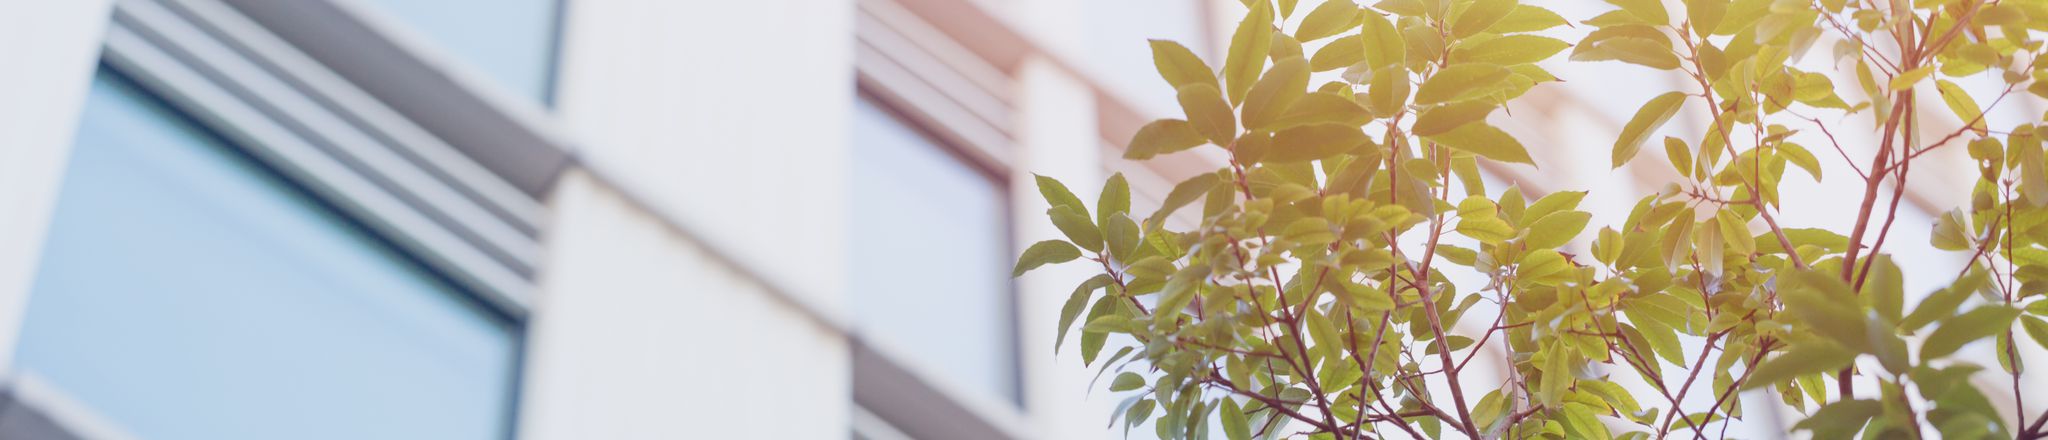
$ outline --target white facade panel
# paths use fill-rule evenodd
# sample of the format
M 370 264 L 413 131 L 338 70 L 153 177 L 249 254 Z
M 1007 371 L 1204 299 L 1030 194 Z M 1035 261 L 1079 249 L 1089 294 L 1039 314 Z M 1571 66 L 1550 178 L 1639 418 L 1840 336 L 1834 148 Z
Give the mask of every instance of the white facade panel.
M 669 225 L 581 170 L 565 173 L 554 192 L 542 286 L 530 322 L 520 434 L 528 440 L 724 438 L 845 438 L 850 420 L 849 351 L 846 338 L 782 302 L 671 229 Z
M 599 165 L 665 213 L 707 234 L 704 238 L 808 301 L 837 311 L 846 282 L 846 224 L 843 188 L 847 171 L 847 122 L 854 95 L 852 2 L 840 0 L 768 0 L 733 2 L 681 2 L 661 0 L 578 0 L 568 5 L 558 88 L 558 113 L 571 133 L 586 142 L 578 153 L 586 162 Z

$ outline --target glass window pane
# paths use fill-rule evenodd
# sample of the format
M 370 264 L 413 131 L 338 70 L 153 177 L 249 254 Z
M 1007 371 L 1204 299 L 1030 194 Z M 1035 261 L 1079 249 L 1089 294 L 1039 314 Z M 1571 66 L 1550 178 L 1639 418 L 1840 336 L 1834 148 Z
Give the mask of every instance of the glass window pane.
M 16 362 L 137 436 L 152 439 L 362 439 L 379 438 L 508 439 L 518 348 L 517 328 L 335 212 L 122 79 L 103 72 L 90 95 L 31 294 Z
M 1006 200 L 999 185 L 878 105 L 862 98 L 855 113 L 851 195 L 852 237 L 852 300 L 860 331 L 890 347 L 902 349 L 910 364 L 933 369 L 946 382 L 999 399 L 1017 399 L 1005 224 Z
M 545 101 L 549 95 L 556 37 L 558 0 L 350 0 L 366 3 L 430 39 L 432 43 L 511 90 Z

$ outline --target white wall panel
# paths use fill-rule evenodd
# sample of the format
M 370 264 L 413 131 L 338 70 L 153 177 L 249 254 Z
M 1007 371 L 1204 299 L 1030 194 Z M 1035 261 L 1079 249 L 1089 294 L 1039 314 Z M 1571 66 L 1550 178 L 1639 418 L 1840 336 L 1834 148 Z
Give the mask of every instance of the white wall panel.
M 530 324 L 520 435 L 529 440 L 726 438 L 839 439 L 848 435 L 850 396 L 849 349 L 845 338 L 764 291 L 768 288 L 749 280 L 585 172 L 573 169 L 562 177 L 551 201 L 556 214 L 547 233 L 548 255 Z
M 845 284 L 846 222 L 842 190 L 846 174 L 848 119 L 854 93 L 852 0 L 763 0 L 700 2 L 660 0 L 579 0 L 569 2 L 558 96 L 558 114 L 581 144 L 577 153 L 669 215 L 704 233 L 704 238 L 803 298 L 838 310 Z

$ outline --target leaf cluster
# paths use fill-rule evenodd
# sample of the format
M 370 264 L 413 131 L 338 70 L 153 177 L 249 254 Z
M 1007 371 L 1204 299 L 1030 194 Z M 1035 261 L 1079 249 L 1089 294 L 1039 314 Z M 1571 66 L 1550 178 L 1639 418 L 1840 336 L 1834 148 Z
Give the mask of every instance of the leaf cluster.
M 2048 344 L 2048 200 L 2047 126 L 2031 121 L 1993 131 L 1963 77 L 1995 77 L 2003 88 L 1990 106 L 2016 93 L 2048 99 L 2039 31 L 2048 31 L 2048 1 L 1608 0 L 1614 9 L 1578 23 L 1591 31 L 1574 44 L 1553 37 L 1568 21 L 1554 11 L 1513 0 L 1332 0 L 1302 12 L 1289 0 L 1244 0 L 1249 11 L 1236 28 L 1219 70 L 1176 42 L 1152 40 L 1155 66 L 1177 95 L 1184 116 L 1147 123 L 1129 142 L 1124 157 L 1136 160 L 1212 146 L 1228 155 L 1228 165 L 1177 184 L 1155 212 L 1135 215 L 1124 176 L 1112 176 L 1092 209 L 1056 179 L 1037 177 L 1052 222 L 1066 237 L 1029 246 L 1015 271 L 1084 260 L 1102 270 L 1076 287 L 1059 316 L 1059 340 L 1078 329 L 1080 356 L 1126 398 L 1112 417 L 1128 429 L 1149 421 L 1160 438 L 1357 438 L 1387 436 L 1494 438 L 1704 438 L 1746 414 L 1737 393 L 1761 388 L 1806 417 L 1792 427 L 1825 438 L 1921 437 L 1930 427 L 1946 438 L 2043 437 L 2048 414 L 2003 416 L 1972 377 L 2010 374 L 2019 401 L 2020 337 Z M 1637 202 L 1621 223 L 1589 230 L 1593 214 L 1579 210 L 1585 191 L 1526 194 L 1516 186 L 1488 192 L 1480 165 L 1537 163 L 1517 137 L 1487 121 L 1527 92 L 1559 79 L 1538 65 L 1568 51 L 1571 62 L 1614 62 L 1676 75 L 1691 83 L 1650 99 L 1627 121 L 1612 147 L 1612 167 L 1639 163 L 1640 148 L 1680 114 L 1709 129 L 1696 138 L 1662 137 L 1670 186 Z M 1968 267 L 1940 279 L 1944 288 L 1909 302 L 1902 268 L 1883 250 L 1915 159 L 1943 147 L 1965 149 L 1979 170 L 1969 206 L 1939 216 L 1929 249 L 1968 255 Z M 1836 228 L 1784 228 L 1777 222 L 1788 166 L 1820 182 L 1822 159 L 1802 143 L 1829 142 L 1862 185 L 1861 212 Z M 1868 163 L 1855 162 L 1834 135 L 1849 128 L 1806 114 L 1868 119 L 1878 143 Z M 1954 118 L 1945 138 L 1922 137 L 1922 130 L 1945 123 L 1915 111 L 1918 95 L 1940 102 Z M 1960 354 L 1981 340 L 1997 353 L 1997 373 Z M 1835 72 L 1797 68 L 1824 41 Z M 1504 373 L 1501 381 L 1466 383 L 1478 365 Z M 1855 77 L 1846 89 L 1830 73 Z

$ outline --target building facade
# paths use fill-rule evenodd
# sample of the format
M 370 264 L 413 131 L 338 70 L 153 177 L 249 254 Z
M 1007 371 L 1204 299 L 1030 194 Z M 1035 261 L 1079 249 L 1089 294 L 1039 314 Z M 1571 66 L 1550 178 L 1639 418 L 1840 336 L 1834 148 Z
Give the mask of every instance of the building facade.
M 1083 183 L 1106 176 L 1121 138 L 1152 113 L 1121 92 L 1090 58 L 1143 58 L 1143 34 L 1066 35 L 1087 25 L 1084 3 L 941 0 L 690 2 L 643 0 L 90 0 L 0 3 L 2 78 L 0 194 L 0 372 L 6 377 L 0 438 L 1073 438 L 1108 435 L 1102 398 L 1085 394 L 1090 373 L 1052 354 L 1049 326 L 1067 287 L 1055 275 L 1012 280 L 1007 273 L 1014 250 L 1047 232 L 1028 184 L 1032 171 Z M 1207 38 L 1209 4 L 1151 0 L 1176 14 L 1162 37 Z M 1204 169 L 1199 161 L 1184 169 L 1138 167 L 1140 192 L 1158 196 L 1177 177 Z M 1130 40 L 1099 54 L 1085 44 L 1095 38 Z
M 1174 183 L 1223 163 L 1200 151 L 1138 163 L 1119 159 L 1124 141 L 1144 122 L 1179 112 L 1152 70 L 1145 38 L 1175 39 L 1213 58 L 1242 8 L 1236 0 L 67 0 L 0 1 L 0 206 L 0 438 L 105 439 L 405 438 L 638 439 L 699 438 L 1119 438 L 1107 417 L 1116 402 L 1072 351 L 1053 352 L 1059 305 L 1087 270 L 1057 267 L 1010 279 L 1010 260 L 1024 245 L 1055 235 L 1031 175 L 1051 175 L 1090 195 L 1110 172 L 1129 177 L 1139 206 L 1155 204 Z M 1617 70 L 1557 62 L 1566 83 L 1537 89 L 1516 118 L 1495 121 L 1524 139 L 1542 167 L 1492 166 L 1487 178 L 1540 192 L 1596 188 L 1586 208 L 1605 224 L 1672 176 L 1640 164 L 1607 173 L 1607 147 L 1628 111 L 1663 87 L 1656 79 L 1602 83 Z M 1963 201 L 1968 183 L 1916 191 L 1900 239 L 1924 240 L 1931 216 Z M 1960 259 L 1904 255 L 1901 262 L 1953 271 Z M 1761 416 L 1742 424 L 1756 436 L 1777 435 L 1785 424 Z M 1590 17 L 1598 8 L 1556 1 L 1568 17 Z M 1819 187 L 1802 203 L 1833 204 Z

